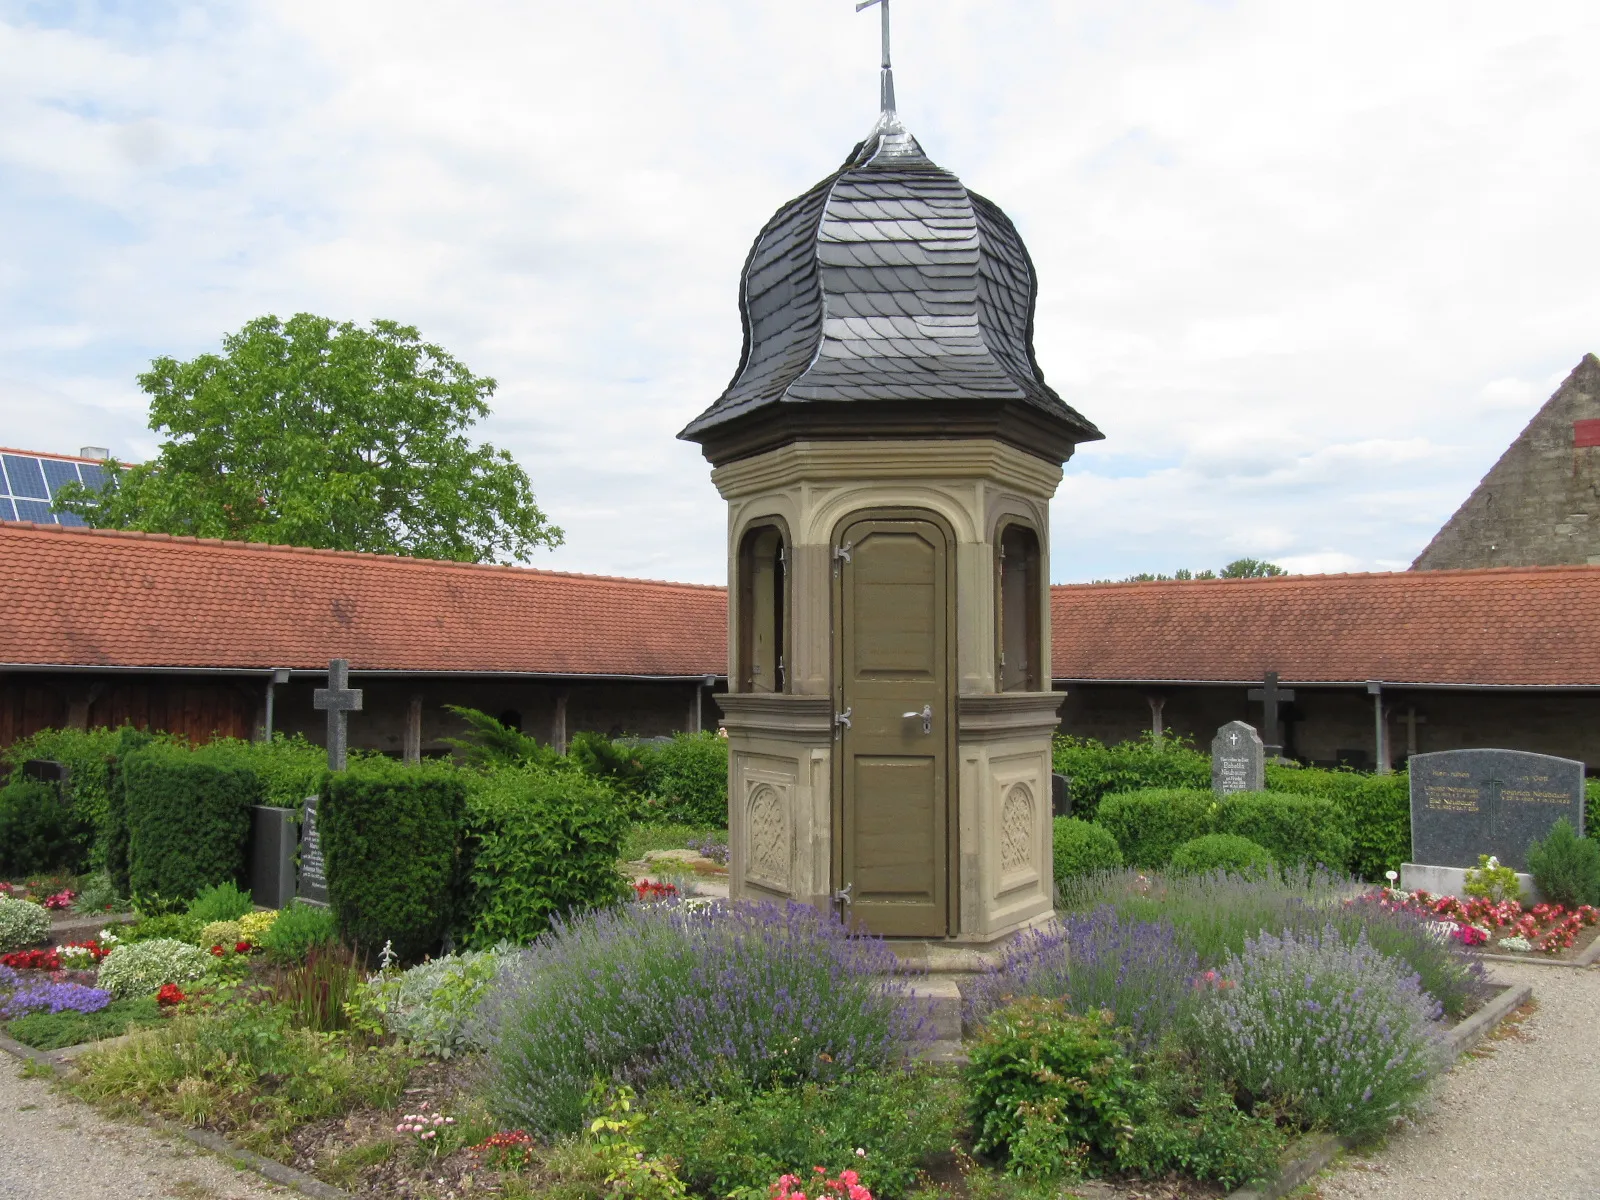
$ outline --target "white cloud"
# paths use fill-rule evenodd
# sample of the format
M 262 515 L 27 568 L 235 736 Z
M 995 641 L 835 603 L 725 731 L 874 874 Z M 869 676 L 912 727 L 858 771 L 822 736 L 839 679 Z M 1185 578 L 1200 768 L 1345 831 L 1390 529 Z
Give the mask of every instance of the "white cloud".
M 502 385 L 487 436 L 517 454 L 570 543 L 540 565 L 713 581 L 723 573 L 723 513 L 701 458 L 671 435 L 724 387 L 740 350 L 735 281 L 749 243 L 773 208 L 831 170 L 873 118 L 876 21 L 837 4 L 486 2 L 442 7 L 413 0 L 184 5 L 151 2 L 136 21 L 87 5 L 51 28 L 33 7 L 0 20 L 0 252 L 0 441 L 61 450 L 96 441 L 136 455 L 153 450 L 133 376 L 157 353 L 192 356 L 262 311 L 403 318 Z M 1046 376 L 1109 437 L 1079 451 L 1054 508 L 1057 579 L 1210 566 L 1253 552 L 1312 570 L 1407 564 L 1583 352 L 1600 348 L 1591 198 L 1600 191 L 1600 82 L 1589 61 L 1600 8 L 1574 0 L 1510 10 L 1486 0 L 1297 5 L 1267 3 L 921 0 L 895 12 L 903 115 L 936 160 L 1009 210 L 1027 240 L 1042 279 L 1036 339 Z

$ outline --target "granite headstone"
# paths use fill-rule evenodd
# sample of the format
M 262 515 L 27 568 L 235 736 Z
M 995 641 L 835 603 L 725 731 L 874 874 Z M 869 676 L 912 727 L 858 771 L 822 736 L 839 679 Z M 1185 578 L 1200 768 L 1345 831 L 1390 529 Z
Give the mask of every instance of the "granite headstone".
M 277 910 L 289 903 L 295 892 L 296 813 L 293 809 L 253 805 L 251 812 L 250 887 L 253 903 Z
M 310 904 L 325 906 L 329 904 L 325 868 L 317 822 L 318 796 L 309 796 L 304 803 L 304 817 L 301 827 L 299 865 L 296 893 L 299 899 Z
M 1413 862 L 1440 866 L 1477 867 L 1480 855 L 1493 855 L 1503 864 L 1526 872 L 1529 842 L 1545 837 L 1556 820 L 1566 816 L 1580 835 L 1584 830 L 1584 763 L 1520 750 L 1472 749 L 1414 755 L 1409 762 Z
M 1263 742 L 1255 728 L 1241 721 L 1232 721 L 1220 728 L 1212 742 L 1212 786 L 1215 793 L 1225 795 L 1241 791 L 1259 791 L 1265 787 L 1265 750 Z
M 1060 773 L 1052 773 L 1052 817 L 1059 817 L 1070 816 L 1072 807 L 1071 788 L 1071 780 L 1067 775 Z

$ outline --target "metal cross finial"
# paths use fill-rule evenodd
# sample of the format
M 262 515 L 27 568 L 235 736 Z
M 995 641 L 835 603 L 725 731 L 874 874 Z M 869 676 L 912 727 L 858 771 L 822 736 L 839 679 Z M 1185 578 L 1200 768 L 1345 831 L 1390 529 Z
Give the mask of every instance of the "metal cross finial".
M 894 114 L 896 110 L 890 51 L 890 23 L 889 0 L 861 0 L 855 6 L 855 10 L 859 12 L 876 4 L 881 4 L 882 55 L 881 74 L 881 105 L 883 114 Z

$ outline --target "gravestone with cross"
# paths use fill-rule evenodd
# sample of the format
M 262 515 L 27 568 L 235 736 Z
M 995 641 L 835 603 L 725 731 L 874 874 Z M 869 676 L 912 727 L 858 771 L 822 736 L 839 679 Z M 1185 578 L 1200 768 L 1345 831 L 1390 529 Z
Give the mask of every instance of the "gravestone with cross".
M 1217 795 L 1226 795 L 1234 792 L 1263 790 L 1265 786 L 1264 766 L 1265 758 L 1263 741 L 1254 728 L 1244 722 L 1234 721 L 1220 727 L 1212 743 L 1212 788 Z
M 1262 687 L 1247 690 L 1247 700 L 1262 703 L 1262 715 L 1261 738 L 1265 746 L 1265 755 L 1276 759 L 1282 755 L 1282 742 L 1279 706 L 1295 700 L 1294 690 L 1279 687 L 1279 673 L 1274 670 L 1265 673 Z
M 1526 872 L 1528 843 L 1545 837 L 1558 818 L 1566 817 L 1580 835 L 1584 830 L 1584 763 L 1525 751 L 1471 749 L 1420 754 L 1409 762 L 1413 863 L 1462 868 L 1477 866 L 1480 855 L 1493 855 L 1503 864 Z
M 314 709 L 327 711 L 327 750 L 329 771 L 341 771 L 347 768 L 347 719 L 350 712 L 361 711 L 363 704 L 363 690 L 348 688 L 348 659 L 334 659 L 329 662 L 328 687 L 315 689 L 313 696 Z

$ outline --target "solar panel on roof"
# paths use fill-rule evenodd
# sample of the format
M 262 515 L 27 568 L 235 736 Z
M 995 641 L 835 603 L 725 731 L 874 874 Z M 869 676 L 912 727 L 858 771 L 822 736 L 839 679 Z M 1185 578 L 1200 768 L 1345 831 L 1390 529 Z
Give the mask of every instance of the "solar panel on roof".
M 50 498 L 45 485 L 44 476 L 38 459 L 9 454 L 2 456 L 9 481 L 11 494 L 15 497 L 24 497 L 46 500 Z
M 107 481 L 104 468 L 100 464 L 79 463 L 78 468 L 81 481 L 87 488 L 96 489 L 103 487 Z
M 41 457 L 40 462 L 45 480 L 52 499 L 63 485 L 69 482 L 75 484 L 80 483 L 75 463 L 68 461 Z
M 12 501 L 6 497 L 0 496 L 0 520 L 17 520 L 15 511 Z
M 45 524 L 55 523 L 56 519 L 48 501 L 17 498 L 15 504 L 17 511 L 17 519 Z
M 54 514 L 57 521 L 63 526 L 78 527 L 87 527 L 87 523 L 82 517 L 75 513 L 67 512 Z

